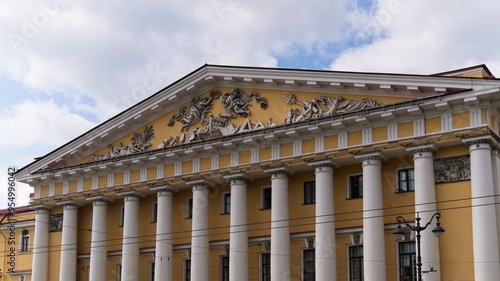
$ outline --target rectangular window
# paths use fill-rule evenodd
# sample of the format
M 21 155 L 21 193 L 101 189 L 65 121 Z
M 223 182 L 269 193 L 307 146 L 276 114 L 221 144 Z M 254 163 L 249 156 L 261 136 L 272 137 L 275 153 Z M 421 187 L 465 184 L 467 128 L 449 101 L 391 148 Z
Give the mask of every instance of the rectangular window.
M 416 260 L 416 242 L 403 242 L 399 244 L 399 255 L 400 281 L 417 281 Z
M 186 203 L 186 218 L 192 218 L 193 212 L 193 198 L 191 197 L 189 198 L 187 198 Z
M 29 251 L 30 237 L 29 235 L 22 235 L 21 238 L 21 246 L 20 251 L 23 252 L 27 252 Z
M 224 193 L 223 196 L 223 204 L 222 213 L 225 214 L 230 214 L 231 206 L 231 193 Z
M 220 262 L 221 269 L 220 267 L 221 272 L 220 276 L 221 276 L 220 280 L 223 281 L 229 281 L 229 257 L 227 256 L 222 256 L 221 259 L 221 264 Z
M 315 191 L 315 181 L 307 181 L 309 182 L 304 182 L 304 204 L 310 204 L 315 203 L 316 192 Z
M 269 187 L 265 188 L 262 188 L 261 195 L 261 209 L 271 209 L 271 193 L 272 195 L 271 188 Z
M 90 213 L 89 224 L 89 229 L 92 230 L 93 226 L 93 212 L 91 209 Z
M 349 198 L 353 199 L 354 198 L 362 198 L 363 196 L 363 177 L 364 176 L 360 175 L 349 176 Z
M 349 280 L 352 281 L 362 281 L 364 280 L 363 269 L 363 246 L 351 246 L 353 247 L 349 247 Z
M 121 276 L 122 266 L 121 264 L 117 264 L 116 269 L 116 281 L 121 281 Z
M 152 207 L 152 217 L 151 222 L 155 223 L 156 221 L 157 223 L 157 206 L 158 208 L 157 202 L 153 202 Z
M 270 253 L 262 253 L 261 256 L 261 261 L 260 265 L 261 269 L 261 277 L 260 281 L 271 281 L 271 270 L 270 272 L 271 266 L 271 262 Z
M 19 281 L 27 281 L 26 275 L 20 275 L 19 277 Z
M 123 205 L 120 209 L 120 214 L 119 227 L 123 227 L 124 223 L 124 208 Z
M 155 279 L 155 263 L 153 262 L 150 263 L 149 272 L 149 279 L 150 281 L 154 281 Z
M 184 259 L 184 281 L 190 281 L 191 279 L 191 261 L 190 259 L 186 259 L 185 261 Z
M 413 167 L 408 169 L 403 169 L 398 171 L 398 192 L 403 192 L 414 191 L 414 171 Z
M 303 271 L 302 269 L 303 275 L 303 281 L 314 281 L 315 279 L 315 249 L 304 249 L 303 252 Z

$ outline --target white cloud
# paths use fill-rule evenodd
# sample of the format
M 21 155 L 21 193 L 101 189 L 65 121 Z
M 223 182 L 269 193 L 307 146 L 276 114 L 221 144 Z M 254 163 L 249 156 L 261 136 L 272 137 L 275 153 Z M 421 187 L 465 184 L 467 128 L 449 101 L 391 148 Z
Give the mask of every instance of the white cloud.
M 375 71 L 386 72 L 400 72 L 429 74 L 479 64 L 486 63 L 494 74 L 500 75 L 500 54 L 497 47 L 500 42 L 500 33 L 494 31 L 500 28 L 497 12 L 500 8 L 500 1 L 467 1 L 463 0 L 450 2 L 426 0 L 418 1 L 380 0 L 377 13 L 370 15 L 365 14 L 363 19 L 353 26 L 352 30 L 360 36 L 374 36 L 374 42 L 357 48 L 346 50 L 332 63 L 331 68 L 337 70 Z M 389 9 L 395 5 L 399 7 L 396 13 L 391 13 Z
M 0 147 L 14 147 L 19 148 L 40 145 L 46 145 L 51 146 L 62 145 L 95 126 L 95 124 L 86 120 L 82 117 L 69 111 L 68 107 L 59 107 L 52 101 L 26 100 L 26 101 L 0 113 L 0 131 L 7 132 L 8 137 L 0 138 Z

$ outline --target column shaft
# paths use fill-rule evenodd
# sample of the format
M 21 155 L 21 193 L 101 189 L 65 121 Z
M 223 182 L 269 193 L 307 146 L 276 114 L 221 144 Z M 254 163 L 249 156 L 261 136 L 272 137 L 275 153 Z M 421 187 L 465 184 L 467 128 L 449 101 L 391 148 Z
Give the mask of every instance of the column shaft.
M 418 147 L 410 149 L 413 154 L 414 158 L 415 184 L 415 210 L 419 215 L 423 223 L 427 223 L 437 211 L 435 186 L 434 165 L 433 153 L 436 151 L 433 145 L 428 146 Z M 422 270 L 429 270 L 432 266 L 438 273 L 428 274 L 425 278 L 426 280 L 435 281 L 441 280 L 440 276 L 441 272 L 440 267 L 439 240 L 430 230 L 421 232 L 421 250 Z
M 375 281 L 386 280 L 386 269 L 385 242 L 383 212 L 382 188 L 381 179 L 381 163 L 384 158 L 378 153 L 368 155 L 360 156 L 362 162 L 363 172 L 363 235 L 364 267 L 364 275 L 365 281 Z
M 472 219 L 474 266 L 475 280 L 500 280 L 500 272 L 499 251 L 498 236 L 496 232 L 491 230 L 497 230 L 497 225 L 495 206 L 491 152 L 490 144 L 490 140 L 480 139 L 466 143 L 469 145 L 471 161 L 471 184 L 472 206 Z
M 64 209 L 63 214 L 62 237 L 61 242 L 61 250 L 60 269 L 59 280 L 72 281 L 76 281 L 77 273 L 77 231 L 78 227 L 77 220 L 78 206 L 74 204 L 70 203 L 65 203 L 63 206 Z
M 32 277 L 32 281 L 48 281 L 49 252 L 49 236 L 50 214 L 50 209 L 43 207 L 36 208 L 35 223 L 35 233 L 33 249 Z
M 158 197 L 157 205 L 156 240 L 155 269 L 155 281 L 172 281 L 172 255 L 173 251 L 172 240 L 172 204 L 173 190 L 164 188 L 157 190 L 157 199 Z
M 140 195 L 134 192 L 123 194 L 124 198 L 124 215 L 123 234 L 122 257 L 122 274 L 121 276 L 123 281 L 135 281 L 139 280 L 139 247 L 138 240 L 139 230 L 139 209 Z
M 208 225 L 208 187 L 206 183 L 202 182 L 199 182 L 192 185 L 193 187 L 193 206 L 192 229 L 191 264 L 191 281 L 209 281 L 209 248 Z
M 234 176 L 230 178 L 231 182 L 231 203 L 230 226 L 230 243 L 229 266 L 229 280 L 248 281 L 248 245 L 247 222 L 247 184 L 246 182 L 248 179 L 242 176 L 235 177 Z
M 290 248 L 289 215 L 288 192 L 288 171 L 283 169 L 270 171 L 272 184 L 271 189 L 271 273 L 271 280 L 285 281 L 290 280 L 291 269 Z
M 316 223 L 315 252 L 315 262 L 316 280 L 321 281 L 333 281 L 337 280 L 336 259 L 336 241 L 335 234 L 334 211 L 333 175 L 333 165 L 330 163 L 323 163 L 314 165 L 315 169 L 316 189 Z
M 108 201 L 104 199 L 98 199 L 93 201 L 92 231 L 91 236 L 90 271 L 89 276 L 89 280 L 96 281 L 107 281 L 106 273 L 107 253 L 106 243 L 107 235 L 107 211 Z

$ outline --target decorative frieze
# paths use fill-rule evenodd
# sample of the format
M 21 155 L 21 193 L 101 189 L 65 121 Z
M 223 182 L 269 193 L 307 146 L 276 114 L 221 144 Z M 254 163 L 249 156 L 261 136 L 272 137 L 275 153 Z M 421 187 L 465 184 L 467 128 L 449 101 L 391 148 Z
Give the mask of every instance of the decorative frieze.
M 50 217 L 50 232 L 62 231 L 63 219 L 63 214 L 61 213 L 57 214 L 51 214 Z
M 452 182 L 464 180 L 469 180 L 471 176 L 470 161 L 470 155 L 465 155 L 463 156 L 456 157 L 437 159 L 434 161 L 434 165 L 436 182 L 439 183 Z

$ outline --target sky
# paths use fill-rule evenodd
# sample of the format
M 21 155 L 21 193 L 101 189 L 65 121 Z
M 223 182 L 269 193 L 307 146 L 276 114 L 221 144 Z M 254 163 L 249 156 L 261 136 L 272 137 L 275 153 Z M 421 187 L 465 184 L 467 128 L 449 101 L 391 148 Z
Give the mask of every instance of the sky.
M 47 0 L 3 0 L 0 9 L 0 131 L 4 133 L 0 139 L 0 208 L 7 208 L 8 167 L 20 168 L 55 149 L 205 64 L 209 64 L 349 71 L 430 74 L 485 63 L 494 74 L 500 78 L 500 1 L 492 0 L 473 1 L 467 0 L 440 1 L 430 0 L 338 0 L 334 1 L 314 0 L 193 0 L 145 1 Z M 33 188 L 17 182 L 17 205 L 27 205 Z

